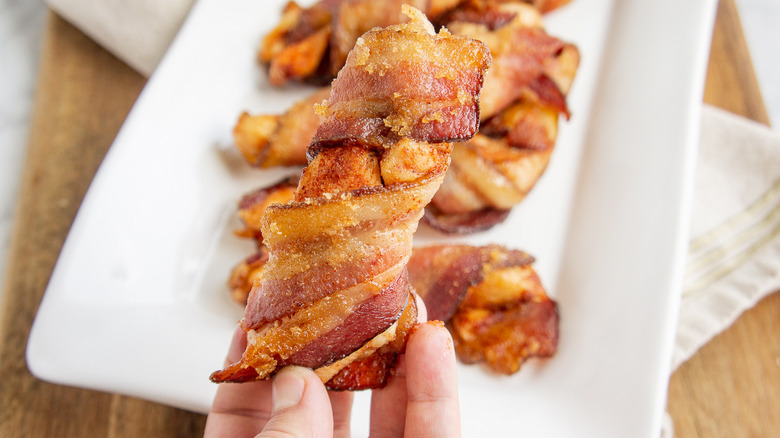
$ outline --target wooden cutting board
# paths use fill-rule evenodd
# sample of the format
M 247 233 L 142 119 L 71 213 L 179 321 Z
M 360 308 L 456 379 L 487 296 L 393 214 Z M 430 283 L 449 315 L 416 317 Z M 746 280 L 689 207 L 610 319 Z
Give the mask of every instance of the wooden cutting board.
M 0 312 L 0 434 L 5 437 L 202 437 L 205 416 L 125 396 L 60 386 L 39 381 L 28 373 L 24 359 L 25 345 L 33 319 L 64 240 L 89 183 L 146 80 L 53 13 L 48 14 L 35 105 L 8 266 Z M 671 377 L 668 407 L 676 423 L 677 437 L 697 437 L 780 436 L 780 340 L 780 294 L 775 293 L 744 314 L 733 326 L 710 343 Z M 719 10 L 704 101 L 768 124 L 733 0 L 722 0 Z

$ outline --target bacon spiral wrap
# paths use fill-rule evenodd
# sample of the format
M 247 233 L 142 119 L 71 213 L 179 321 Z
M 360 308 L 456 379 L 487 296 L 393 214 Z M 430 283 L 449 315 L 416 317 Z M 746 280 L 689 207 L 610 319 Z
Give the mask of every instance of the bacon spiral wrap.
M 268 206 L 262 218 L 261 233 L 268 255 L 259 279 L 251 290 L 241 325 L 247 332 L 247 348 L 240 361 L 212 374 L 213 382 L 260 380 L 267 378 L 284 365 L 293 364 L 311 367 L 331 389 L 358 389 L 382 386 L 416 319 L 416 305 L 405 267 L 412 252 L 412 237 L 424 209 L 440 185 L 449 163 L 450 140 L 466 140 L 476 133 L 478 121 L 478 97 L 483 75 L 490 63 L 489 53 L 482 43 L 444 32 L 437 35 L 420 11 L 406 9 L 412 22 L 366 33 L 358 41 L 333 86 L 329 101 L 320 108 L 324 118 L 309 148 L 311 160 L 302 175 L 292 201 Z

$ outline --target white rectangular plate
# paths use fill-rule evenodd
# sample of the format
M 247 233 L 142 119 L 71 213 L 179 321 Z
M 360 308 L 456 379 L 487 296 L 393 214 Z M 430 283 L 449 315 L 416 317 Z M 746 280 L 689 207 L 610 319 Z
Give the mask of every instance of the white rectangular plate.
M 583 60 L 570 97 L 573 119 L 563 123 L 550 167 L 530 196 L 500 225 L 486 233 L 449 240 L 421 230 L 419 241 L 496 242 L 535 254 L 541 278 L 559 305 L 562 323 L 559 352 L 553 359 L 530 361 L 516 376 L 494 376 L 480 366 L 459 366 L 464 437 L 521 435 L 537 437 L 657 437 L 663 413 L 687 230 L 701 95 L 715 1 L 576 0 L 545 18 L 548 32 L 579 45 Z M 243 192 L 276 180 L 290 170 L 259 171 L 245 166 L 231 146 L 230 132 L 240 110 L 279 112 L 311 90 L 304 87 L 271 88 L 254 57 L 260 39 L 278 19 L 283 0 L 200 0 L 131 112 L 93 182 L 66 241 L 33 326 L 26 354 L 33 374 L 48 381 L 131 395 L 191 410 L 207 412 L 216 389 L 207 376 L 221 366 L 231 334 L 243 311 L 230 298 L 224 281 L 233 265 L 251 252 L 253 246 L 230 235 L 238 225 L 234 205 Z M 369 393 L 357 395 L 353 423 L 356 437 L 367 435 Z

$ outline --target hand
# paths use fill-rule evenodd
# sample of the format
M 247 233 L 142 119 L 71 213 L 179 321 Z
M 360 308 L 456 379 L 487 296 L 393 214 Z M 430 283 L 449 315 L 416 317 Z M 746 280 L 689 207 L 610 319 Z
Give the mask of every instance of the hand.
M 259 438 L 292 437 L 298 438 L 349 437 L 352 392 L 328 392 L 314 372 L 307 368 L 288 366 L 279 372 L 272 381 L 220 385 L 208 417 L 204 436 L 208 438 L 225 437 L 255 437 Z M 370 433 L 371 438 L 408 437 L 456 437 L 460 435 L 459 411 L 454 350 L 449 332 L 441 324 L 423 323 L 410 335 L 405 354 L 400 357 L 398 367 L 385 388 L 372 391 Z M 235 333 L 227 359 L 229 363 L 239 359 L 246 345 L 245 333 L 240 329 Z

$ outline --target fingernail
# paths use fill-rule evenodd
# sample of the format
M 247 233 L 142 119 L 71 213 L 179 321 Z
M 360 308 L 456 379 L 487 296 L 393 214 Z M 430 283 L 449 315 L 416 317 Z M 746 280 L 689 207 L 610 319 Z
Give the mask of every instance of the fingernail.
M 282 370 L 274 379 L 272 389 L 272 397 L 273 411 L 281 410 L 298 404 L 302 398 L 305 384 L 302 378 L 292 370 Z

